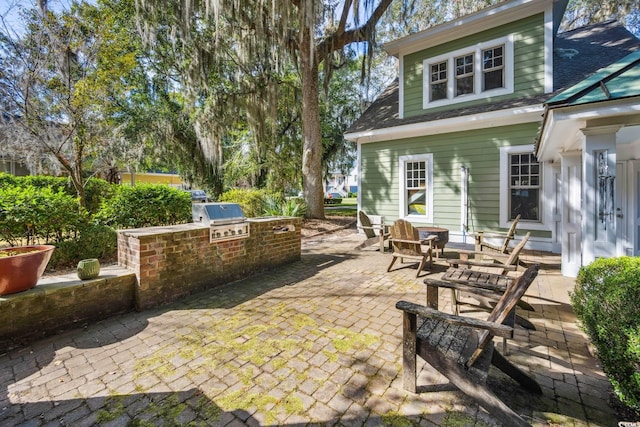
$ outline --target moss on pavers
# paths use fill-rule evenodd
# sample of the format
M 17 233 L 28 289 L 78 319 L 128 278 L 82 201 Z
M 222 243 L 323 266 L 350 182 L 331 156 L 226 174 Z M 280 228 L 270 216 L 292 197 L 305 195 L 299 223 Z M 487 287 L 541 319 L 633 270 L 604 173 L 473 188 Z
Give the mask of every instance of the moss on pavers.
M 306 409 L 297 394 L 298 386 L 308 380 L 315 380 L 310 362 L 321 366 L 325 363 L 337 363 L 339 356 L 377 347 L 380 340 L 379 336 L 354 332 L 347 328 L 331 326 L 325 323 L 321 325 L 309 315 L 297 311 L 289 305 L 281 303 L 274 306 L 266 313 L 251 308 L 235 310 L 225 317 L 204 315 L 195 327 L 176 337 L 178 343 L 161 348 L 148 357 L 138 360 L 134 369 L 134 381 L 143 385 L 147 377 L 157 377 L 164 383 L 171 378 L 178 366 L 188 362 L 189 370 L 186 376 L 205 375 L 218 379 L 221 385 L 220 389 L 201 390 L 207 395 L 224 411 L 245 411 L 252 414 L 259 413 L 266 423 L 272 424 L 293 414 L 303 414 Z M 318 341 L 327 343 L 319 353 L 323 358 L 308 360 L 309 352 Z M 279 391 L 282 395 L 269 394 L 274 378 L 279 382 Z M 302 371 L 296 370 L 301 366 L 307 367 Z

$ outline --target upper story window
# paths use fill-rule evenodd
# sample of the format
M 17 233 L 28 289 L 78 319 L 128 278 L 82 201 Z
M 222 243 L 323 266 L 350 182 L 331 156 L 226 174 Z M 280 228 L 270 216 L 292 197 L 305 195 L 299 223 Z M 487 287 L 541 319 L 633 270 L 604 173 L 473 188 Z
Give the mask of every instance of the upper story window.
M 508 36 L 465 48 L 443 55 L 427 59 L 423 62 L 424 78 L 424 85 L 423 108 L 427 108 L 477 99 L 490 96 L 495 96 L 513 93 L 514 89 L 514 80 L 513 36 Z
M 487 49 L 482 51 L 483 65 L 483 90 L 490 90 L 504 87 L 504 46 L 498 46 L 498 47 Z
M 447 98 L 447 61 L 431 65 L 430 100 L 435 101 Z
M 456 72 L 456 88 L 455 92 L 456 96 L 474 93 L 474 67 L 473 54 L 470 54 L 455 58 Z
M 399 160 L 400 179 L 400 210 L 399 214 L 400 218 L 408 218 L 423 222 L 432 222 L 433 216 L 433 187 L 432 183 L 433 175 L 433 154 L 401 156 Z

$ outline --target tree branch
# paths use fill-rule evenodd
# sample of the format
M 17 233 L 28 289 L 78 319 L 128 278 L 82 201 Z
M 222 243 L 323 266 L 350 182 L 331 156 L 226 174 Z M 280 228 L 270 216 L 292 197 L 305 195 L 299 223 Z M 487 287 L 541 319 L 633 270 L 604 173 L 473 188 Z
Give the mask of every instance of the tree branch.
M 337 31 L 332 34 L 318 43 L 316 47 L 316 57 L 319 62 L 323 61 L 329 54 L 351 43 L 358 42 L 370 41 L 374 31 L 375 27 L 382 16 L 391 4 L 392 0 L 381 0 L 379 5 L 376 8 L 366 23 L 359 27 L 345 32 L 343 27 L 339 27 Z M 345 9 L 352 4 L 349 1 L 345 5 Z M 347 14 L 343 11 L 343 17 Z

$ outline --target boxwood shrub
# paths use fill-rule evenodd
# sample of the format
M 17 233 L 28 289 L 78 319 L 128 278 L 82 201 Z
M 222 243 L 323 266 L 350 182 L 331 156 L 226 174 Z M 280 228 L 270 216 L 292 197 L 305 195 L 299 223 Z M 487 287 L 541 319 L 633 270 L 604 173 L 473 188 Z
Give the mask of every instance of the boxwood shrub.
M 79 227 L 87 222 L 88 218 L 86 211 L 80 209 L 76 198 L 69 195 L 61 189 L 54 189 L 50 187 L 38 188 L 30 186 L 9 186 L 0 188 L 0 238 L 12 245 L 31 244 L 38 242 L 59 242 L 75 236 Z
M 640 257 L 622 257 L 618 258 L 600 259 L 580 269 L 574 290 L 571 294 L 571 303 L 584 331 L 588 334 L 596 350 L 604 370 L 613 386 L 615 392 L 622 402 L 636 412 L 640 412 Z
M 140 184 L 135 186 L 118 186 L 114 196 L 104 201 L 99 212 L 96 216 L 97 222 L 116 228 L 136 228 L 192 222 L 191 200 L 190 193 L 159 184 Z

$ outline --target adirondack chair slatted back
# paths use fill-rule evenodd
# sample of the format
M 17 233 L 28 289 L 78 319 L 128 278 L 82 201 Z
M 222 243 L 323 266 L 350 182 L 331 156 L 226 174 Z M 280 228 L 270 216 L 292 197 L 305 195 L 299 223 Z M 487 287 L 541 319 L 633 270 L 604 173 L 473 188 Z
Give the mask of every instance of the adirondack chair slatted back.
M 520 253 L 524 247 L 530 237 L 530 232 L 528 232 L 513 250 L 510 255 L 505 264 L 510 266 L 513 265 L 517 265 Z
M 521 216 L 519 213 L 513 221 L 505 239 L 500 249 L 501 254 L 502 253 L 508 253 L 508 247 L 511 239 L 512 240 L 515 236 L 516 228 Z
M 486 321 L 502 324 L 507 318 L 518 302 L 523 296 L 537 275 L 540 266 L 536 264 L 530 267 L 519 277 L 510 284 L 493 309 Z M 484 349 L 492 340 L 494 336 L 489 330 L 484 330 L 478 334 L 478 346 L 473 354 L 465 364 L 470 367 L 479 357 Z
M 371 238 L 376 237 L 376 234 L 370 219 L 368 215 L 363 211 L 361 211 L 363 210 L 359 211 L 359 217 L 360 223 L 363 228 L 362 228 L 367 238 Z
M 390 228 L 393 250 L 394 254 L 421 255 L 422 251 L 420 243 L 413 243 L 397 241 L 393 239 L 419 242 L 420 238 L 418 230 L 412 226 L 409 222 L 398 218 Z

